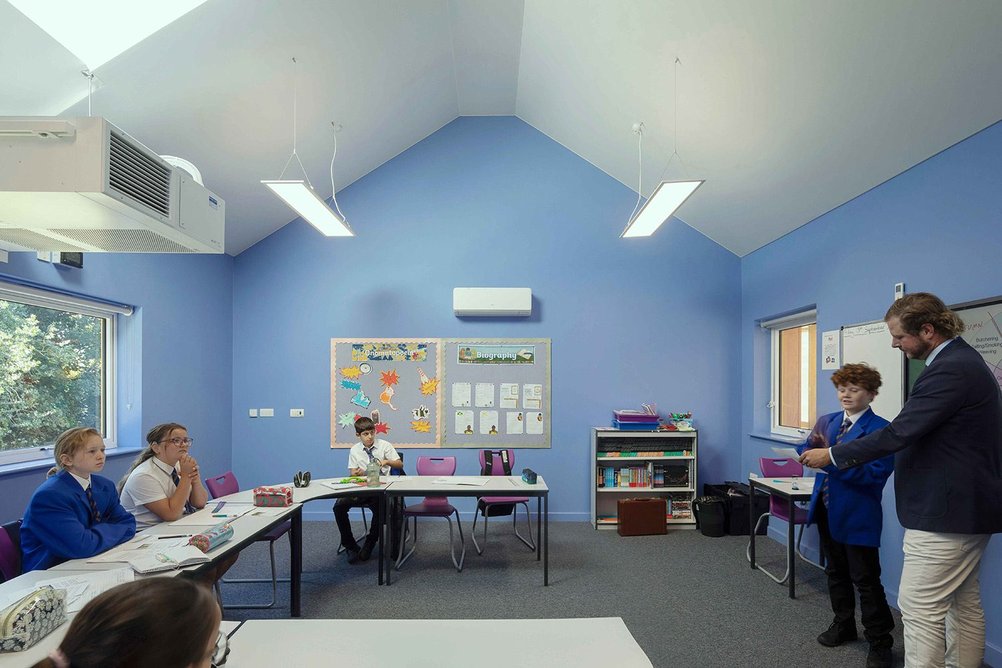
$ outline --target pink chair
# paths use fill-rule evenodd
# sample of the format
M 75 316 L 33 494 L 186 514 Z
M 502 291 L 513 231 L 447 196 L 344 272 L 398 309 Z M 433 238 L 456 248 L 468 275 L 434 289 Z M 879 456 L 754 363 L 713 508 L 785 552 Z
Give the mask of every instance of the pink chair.
M 495 516 L 512 514 L 514 535 L 531 550 L 535 552 L 535 546 L 532 535 L 531 517 L 528 505 L 529 497 L 525 496 L 487 496 L 478 498 L 478 502 L 471 534 L 478 555 L 482 555 L 486 547 L 488 520 L 490 516 Z M 514 462 L 514 449 L 505 450 L 481 450 L 479 454 L 481 475 L 487 475 L 510 476 Z M 517 505 L 521 505 L 525 508 L 528 531 L 528 540 L 520 535 L 517 529 Z M 484 516 L 483 533 L 483 539 L 485 544 L 483 548 L 477 543 L 475 534 L 477 521 L 480 515 Z M 488 455 L 491 459 L 488 466 Z
M 269 547 L 271 570 L 271 578 L 255 578 L 221 579 L 225 583 L 253 583 L 272 582 L 272 598 L 270 603 L 254 604 L 230 605 L 224 606 L 229 609 L 264 609 L 273 607 L 276 603 L 277 581 L 288 582 L 290 578 L 277 578 L 274 547 L 276 541 L 291 530 L 291 521 L 287 521 L 278 525 L 265 534 L 257 538 L 257 542 L 268 541 Z M 239 492 L 239 485 L 232 471 L 228 471 L 220 476 L 205 479 L 206 487 L 213 499 L 218 498 Z
M 20 532 L 21 520 L 19 519 L 2 525 L 0 529 L 0 583 L 13 579 L 21 574 Z
M 418 504 L 407 506 L 403 511 L 403 521 L 404 529 L 395 566 L 398 571 L 410 557 L 416 548 L 417 538 L 417 517 L 443 517 L 449 522 L 450 542 L 450 552 L 453 563 L 457 571 L 461 572 L 465 558 L 465 543 L 462 532 L 460 517 L 457 509 L 449 503 L 448 498 L 443 496 L 427 496 Z M 456 469 L 456 460 L 455 456 L 439 457 L 418 456 L 416 466 L 417 474 L 421 476 L 452 476 Z M 451 517 L 455 513 L 461 553 L 457 561 Z M 405 555 L 404 550 L 409 534 L 411 538 L 411 548 Z M 413 518 L 413 530 L 411 530 L 407 520 Z
M 762 475 L 767 478 L 778 478 L 801 477 L 804 471 L 803 466 L 797 460 L 790 458 L 760 458 L 759 462 Z M 774 495 L 770 495 L 769 511 L 760 515 L 751 534 L 756 534 L 763 519 L 772 516 L 784 522 L 790 522 L 788 501 Z M 804 561 L 820 568 L 822 566 L 805 557 L 799 549 L 808 517 L 808 509 L 795 505 L 792 521 L 794 525 L 800 525 L 795 550 L 797 555 Z M 760 565 L 756 566 L 776 582 L 782 584 L 788 580 L 791 565 L 787 561 L 785 573 L 781 578 L 774 575 Z M 750 541 L 749 546 L 746 550 L 746 556 L 750 562 Z

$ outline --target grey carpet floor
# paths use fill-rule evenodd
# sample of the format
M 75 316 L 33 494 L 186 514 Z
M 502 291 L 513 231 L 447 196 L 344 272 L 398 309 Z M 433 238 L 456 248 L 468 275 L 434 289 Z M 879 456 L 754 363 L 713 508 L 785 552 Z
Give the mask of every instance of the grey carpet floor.
M 393 586 L 378 587 L 375 557 L 367 563 L 348 566 L 344 555 L 335 554 L 339 536 L 333 522 L 304 522 L 303 618 L 399 619 L 424 618 L 447 619 L 621 617 L 655 667 L 808 666 L 815 668 L 865 665 L 867 645 L 862 639 L 836 648 L 821 647 L 815 638 L 832 620 L 823 572 L 798 560 L 796 600 L 788 599 L 787 589 L 751 568 L 745 558 L 746 537 L 708 538 L 693 530 L 676 531 L 664 536 L 621 537 L 614 531 L 596 531 L 587 523 L 550 522 L 550 586 L 542 587 L 542 563 L 511 534 L 511 523 L 493 521 L 485 554 L 478 557 L 467 534 L 468 549 L 463 573 L 456 572 L 449 558 L 447 523 L 427 520 L 420 524 L 418 549 L 402 570 L 393 572 Z M 263 543 L 246 549 L 230 573 L 231 577 L 266 576 L 269 572 L 267 547 Z M 224 618 L 234 620 L 288 617 L 288 584 L 279 584 L 277 607 L 267 610 L 227 610 Z M 223 584 L 223 594 L 226 604 L 264 599 L 270 594 L 270 584 Z M 761 563 L 774 572 L 783 570 L 785 559 L 784 547 L 764 537 L 758 543 Z M 289 547 L 283 539 L 275 546 L 280 575 L 288 575 Z M 895 665 L 901 665 L 902 642 L 899 616 L 895 613 Z M 498 639 L 516 646 L 518 639 Z

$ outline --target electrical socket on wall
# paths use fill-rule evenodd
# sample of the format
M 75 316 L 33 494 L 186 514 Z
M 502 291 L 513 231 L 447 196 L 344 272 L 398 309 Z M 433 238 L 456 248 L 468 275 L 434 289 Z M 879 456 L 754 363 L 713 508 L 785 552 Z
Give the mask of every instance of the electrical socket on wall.
M 905 293 L 905 286 L 904 282 L 894 284 L 894 299 L 896 300 L 901 298 Z

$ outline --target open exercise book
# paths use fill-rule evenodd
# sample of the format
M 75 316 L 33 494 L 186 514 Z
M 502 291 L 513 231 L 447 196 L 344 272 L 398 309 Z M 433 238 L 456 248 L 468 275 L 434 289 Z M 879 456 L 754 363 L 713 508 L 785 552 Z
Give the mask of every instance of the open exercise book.
M 130 556 L 128 562 L 134 571 L 141 574 L 146 574 L 170 570 L 209 562 L 210 558 L 193 545 L 185 545 L 163 546 L 151 545 L 147 550 L 143 550 L 141 554 Z

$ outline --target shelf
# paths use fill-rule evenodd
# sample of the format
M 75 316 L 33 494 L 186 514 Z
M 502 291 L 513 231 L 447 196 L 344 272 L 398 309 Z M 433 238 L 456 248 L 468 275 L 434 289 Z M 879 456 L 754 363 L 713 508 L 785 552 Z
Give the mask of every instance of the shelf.
M 679 455 L 677 456 L 628 456 L 596 457 L 596 461 L 617 461 L 621 462 L 642 461 L 651 461 L 694 460 L 696 456 L 690 455 Z
M 596 491 L 602 493 L 644 492 L 694 492 L 694 489 L 687 487 L 648 487 L 650 486 L 638 487 L 605 487 L 597 488 Z

